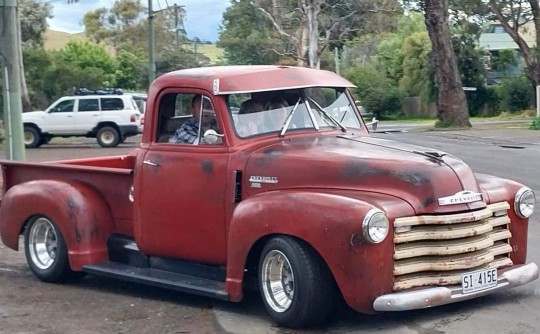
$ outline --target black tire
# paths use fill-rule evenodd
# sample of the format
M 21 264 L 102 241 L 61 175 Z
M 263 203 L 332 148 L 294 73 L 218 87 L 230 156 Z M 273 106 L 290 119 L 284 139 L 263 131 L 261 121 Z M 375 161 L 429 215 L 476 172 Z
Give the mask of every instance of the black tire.
M 336 294 L 334 281 L 328 269 L 318 254 L 308 245 L 304 242 L 291 237 L 281 236 L 270 239 L 263 248 L 259 262 L 259 286 L 264 305 L 271 318 L 280 325 L 292 328 L 308 327 L 318 325 L 325 321 L 333 306 Z
M 105 126 L 100 128 L 97 132 L 96 137 L 99 145 L 103 147 L 113 147 L 117 146 L 120 142 L 120 136 L 119 131 L 115 128 L 111 126 Z
M 31 220 L 26 227 L 24 235 L 25 245 L 25 254 L 27 262 L 31 270 L 36 277 L 45 282 L 56 283 L 64 282 L 82 276 L 82 273 L 72 271 L 69 265 L 67 247 L 63 237 L 57 226 L 49 219 L 43 216 L 38 216 Z
M 48 144 L 50 142 L 51 138 L 50 136 L 42 136 L 41 144 Z
M 24 143 L 26 148 L 35 148 L 39 147 L 42 143 L 42 137 L 40 133 L 35 127 L 31 126 L 24 126 Z

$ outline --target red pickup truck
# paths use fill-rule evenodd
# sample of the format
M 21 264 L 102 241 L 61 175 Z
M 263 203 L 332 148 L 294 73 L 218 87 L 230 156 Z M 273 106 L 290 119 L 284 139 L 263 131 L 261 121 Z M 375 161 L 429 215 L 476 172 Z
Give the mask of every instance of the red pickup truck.
M 528 221 L 534 210 L 535 196 L 530 189 L 514 181 L 474 173 L 462 160 L 441 151 L 371 137 L 349 91 L 353 84 L 331 72 L 282 66 L 235 66 L 188 69 L 169 73 L 155 80 L 149 91 L 144 131 L 140 146 L 129 155 L 37 163 L 1 161 L 4 180 L 3 196 L 0 208 L 0 233 L 4 245 L 18 251 L 20 235 L 24 235 L 24 248 L 29 267 L 38 278 L 47 282 L 60 282 L 90 273 L 238 302 L 248 287 L 259 289 L 265 307 L 275 322 L 288 327 L 310 326 L 324 321 L 337 298 L 342 298 L 356 311 L 366 313 L 420 309 L 469 299 L 532 282 L 539 274 L 536 263 L 526 263 Z

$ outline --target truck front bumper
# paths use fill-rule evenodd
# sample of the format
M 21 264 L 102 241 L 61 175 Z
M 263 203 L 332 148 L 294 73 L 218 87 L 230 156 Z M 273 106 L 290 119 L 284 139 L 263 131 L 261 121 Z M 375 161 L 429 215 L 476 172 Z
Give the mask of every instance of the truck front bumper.
M 373 307 L 375 311 L 402 311 L 426 308 L 448 304 L 475 298 L 511 288 L 523 285 L 535 280 L 539 277 L 539 269 L 536 263 L 530 263 L 526 265 L 515 266 L 499 274 L 497 286 L 487 289 L 471 293 L 463 294 L 461 285 L 444 287 L 430 287 L 411 291 L 394 293 L 383 295 L 374 300 Z

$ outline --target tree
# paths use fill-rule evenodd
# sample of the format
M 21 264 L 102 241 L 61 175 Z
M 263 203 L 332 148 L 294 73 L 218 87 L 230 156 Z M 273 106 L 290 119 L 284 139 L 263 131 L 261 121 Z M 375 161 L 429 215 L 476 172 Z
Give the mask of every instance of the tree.
M 431 41 L 434 66 L 436 70 L 436 79 L 438 87 L 438 96 L 437 103 L 439 120 L 438 125 L 443 126 L 472 127 L 469 118 L 468 107 L 453 49 L 449 25 L 448 0 L 425 0 L 422 2 L 428 33 Z
M 99 69 L 103 71 L 103 82 L 107 85 L 111 85 L 114 81 L 114 75 L 116 68 L 116 63 L 112 56 L 107 52 L 104 46 L 84 41 L 70 41 L 65 47 L 58 52 L 57 56 L 66 62 L 71 64 L 80 69 L 93 68 Z
M 230 5 L 223 14 L 223 24 L 220 34 L 220 38 L 217 45 L 225 49 L 225 58 L 229 64 L 278 64 L 283 59 L 291 56 L 285 44 L 281 42 L 280 38 L 272 28 L 270 22 L 252 5 L 251 0 L 233 0 Z
M 400 11 L 397 1 L 387 0 L 329 0 L 325 1 L 319 0 L 290 0 L 286 1 L 268 0 L 257 0 L 252 3 L 262 12 L 282 38 L 295 48 L 293 54 L 298 66 L 308 65 L 313 68 L 320 68 L 320 55 L 330 46 L 341 47 L 345 41 L 356 35 L 364 28 L 368 27 L 369 18 L 378 15 L 394 15 Z
M 47 18 L 52 18 L 52 8 L 50 4 L 38 2 L 34 0 L 19 0 L 21 31 L 21 40 L 23 48 L 30 47 L 43 47 L 44 43 L 44 35 L 47 29 Z
M 434 73 L 432 63 L 432 49 L 428 32 L 416 32 L 405 38 L 400 50 L 403 58 L 402 67 L 403 74 L 399 81 L 400 90 L 404 92 L 407 96 L 420 96 L 424 102 L 432 102 L 434 93 Z
M 375 61 L 380 69 L 397 84 L 402 80 L 404 73 L 406 63 L 413 61 L 419 64 L 418 68 L 424 68 L 429 65 L 420 62 L 421 60 L 426 61 L 426 54 L 421 51 L 418 55 L 415 49 L 413 40 L 407 40 L 417 33 L 421 33 L 418 38 L 427 37 L 427 32 L 423 17 L 420 13 L 412 12 L 399 18 L 396 32 L 389 33 L 385 33 L 376 50 Z M 426 50 L 428 55 L 431 50 L 430 41 L 426 44 L 423 40 L 418 46 L 422 50 Z M 424 82 L 433 82 L 427 77 L 414 79 Z M 412 70 L 409 67 L 408 71 Z M 407 54 L 410 52 L 414 54 Z M 414 60 L 409 58 L 415 58 Z
M 86 13 L 83 19 L 86 35 L 93 41 L 97 43 L 103 42 L 115 49 L 116 52 L 127 51 L 134 54 L 148 50 L 148 25 L 147 10 L 142 4 L 140 0 L 117 0 L 110 9 L 104 8 L 100 8 Z M 155 12 L 153 21 L 155 33 L 156 49 L 160 51 L 173 50 L 175 46 L 174 40 L 175 36 L 172 31 L 174 24 L 174 18 L 172 10 L 164 10 L 156 14 Z M 183 8 L 180 9 L 180 17 L 185 16 L 185 12 Z
M 355 92 L 355 97 L 359 99 L 363 107 L 379 119 L 381 119 L 390 114 L 394 114 L 400 110 L 402 102 L 402 95 L 392 81 L 392 80 L 381 75 L 377 69 L 371 65 L 365 65 L 347 69 L 343 75 L 358 87 Z
M 115 75 L 115 86 L 126 89 L 135 90 L 140 89 L 142 80 L 147 80 L 147 64 L 143 56 L 134 54 L 123 50 L 117 55 L 116 59 L 117 65 Z
M 32 105 L 27 85 L 26 78 L 24 75 L 23 50 L 26 47 L 39 46 L 43 46 L 44 40 L 44 34 L 47 27 L 46 19 L 51 17 L 51 7 L 48 3 L 43 4 L 33 0 L 22 0 L 19 2 L 20 18 L 17 24 L 18 24 L 18 32 L 20 42 L 17 47 L 19 55 L 19 67 L 20 65 L 22 75 L 20 80 L 21 86 L 21 95 L 23 111 L 27 111 L 32 109 Z
M 527 69 L 527 74 L 533 87 L 540 85 L 540 54 L 537 49 L 540 45 L 540 3 L 536 0 L 489 0 L 489 7 L 506 32 L 518 46 L 524 58 Z M 531 21 L 534 22 L 535 36 L 536 46 L 529 45 L 522 36 L 526 32 L 523 26 Z

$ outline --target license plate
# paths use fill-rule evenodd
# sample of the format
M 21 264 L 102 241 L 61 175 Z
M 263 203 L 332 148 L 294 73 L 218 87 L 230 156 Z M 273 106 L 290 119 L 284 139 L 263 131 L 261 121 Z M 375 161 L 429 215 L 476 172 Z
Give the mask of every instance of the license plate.
M 494 287 L 497 285 L 497 268 L 491 268 L 489 269 L 482 270 L 466 273 L 461 275 L 462 289 L 462 293 L 469 293 Z

